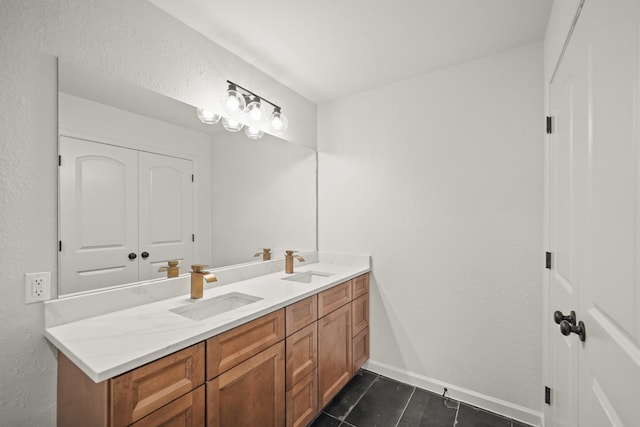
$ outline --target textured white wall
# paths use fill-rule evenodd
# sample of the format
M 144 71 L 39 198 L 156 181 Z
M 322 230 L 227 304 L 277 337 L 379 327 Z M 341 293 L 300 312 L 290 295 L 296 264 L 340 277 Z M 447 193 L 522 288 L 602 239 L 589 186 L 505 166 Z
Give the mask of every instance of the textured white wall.
M 0 5 L 0 322 L 0 426 L 55 426 L 55 353 L 43 337 L 43 310 L 41 304 L 24 305 L 23 276 L 25 272 L 50 271 L 56 276 L 57 125 L 56 108 L 57 81 L 55 56 L 59 55 L 98 71 L 112 75 L 190 104 L 203 104 L 212 96 L 219 97 L 219 80 L 228 78 L 242 83 L 285 107 L 290 119 L 290 130 L 286 138 L 314 147 L 316 135 L 316 109 L 315 105 L 175 20 L 146 1 L 138 0 L 89 1 L 85 0 L 1 0 Z
M 542 43 L 536 43 L 493 56 L 365 92 L 319 107 L 319 249 L 325 251 L 372 254 L 373 265 L 371 321 L 371 360 L 517 405 L 539 412 L 541 408 L 542 346 L 541 293 L 543 161 L 543 80 Z

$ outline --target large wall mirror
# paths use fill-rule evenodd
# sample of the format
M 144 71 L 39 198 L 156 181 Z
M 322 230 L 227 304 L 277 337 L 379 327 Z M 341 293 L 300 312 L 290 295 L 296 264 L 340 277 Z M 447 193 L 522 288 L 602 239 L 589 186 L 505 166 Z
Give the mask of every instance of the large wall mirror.
M 316 152 L 307 147 L 267 135 L 260 140 L 249 140 L 243 132 L 229 133 L 219 125 L 206 125 L 197 120 L 195 107 L 112 77 L 101 74 L 67 60 L 59 59 L 59 291 L 61 296 L 165 277 L 166 273 L 158 271 L 170 260 L 179 260 L 182 274 L 188 273 L 190 264 L 206 264 L 213 268 L 261 260 L 262 248 L 270 248 L 272 259 L 280 258 L 286 249 L 305 251 L 316 250 Z

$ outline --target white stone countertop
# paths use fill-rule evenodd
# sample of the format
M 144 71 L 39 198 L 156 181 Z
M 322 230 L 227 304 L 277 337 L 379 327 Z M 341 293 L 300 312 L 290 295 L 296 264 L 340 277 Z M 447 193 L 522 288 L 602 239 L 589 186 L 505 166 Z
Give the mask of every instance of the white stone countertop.
M 281 271 L 218 286 L 205 287 L 203 299 L 191 300 L 189 294 L 172 297 L 82 319 L 47 327 L 44 336 L 94 381 L 99 382 L 113 377 L 204 340 L 272 312 L 369 271 L 368 263 L 343 264 L 319 262 L 296 267 L 295 273 L 309 271 L 332 273 L 329 277 L 314 276 L 313 282 L 308 284 L 282 279 L 288 275 Z M 203 320 L 192 320 L 169 310 L 196 303 L 233 292 L 238 292 L 263 299 Z M 182 279 L 189 280 L 188 276 Z

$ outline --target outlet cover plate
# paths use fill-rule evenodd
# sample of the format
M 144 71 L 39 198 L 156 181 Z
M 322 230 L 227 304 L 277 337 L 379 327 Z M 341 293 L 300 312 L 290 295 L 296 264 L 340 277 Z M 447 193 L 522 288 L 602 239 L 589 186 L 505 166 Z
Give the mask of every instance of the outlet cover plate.
M 51 299 L 51 272 L 41 272 L 37 273 L 26 273 L 24 282 L 25 286 L 25 304 L 30 304 Z

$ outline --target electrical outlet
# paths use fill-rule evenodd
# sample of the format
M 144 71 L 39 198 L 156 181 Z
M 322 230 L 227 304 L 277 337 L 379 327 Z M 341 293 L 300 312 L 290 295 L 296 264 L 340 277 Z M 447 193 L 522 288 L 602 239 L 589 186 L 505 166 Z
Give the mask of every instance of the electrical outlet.
M 41 301 L 49 300 L 51 297 L 51 272 L 42 272 L 38 273 L 25 273 L 25 304 L 29 304 Z

